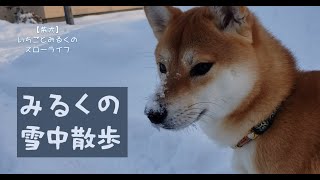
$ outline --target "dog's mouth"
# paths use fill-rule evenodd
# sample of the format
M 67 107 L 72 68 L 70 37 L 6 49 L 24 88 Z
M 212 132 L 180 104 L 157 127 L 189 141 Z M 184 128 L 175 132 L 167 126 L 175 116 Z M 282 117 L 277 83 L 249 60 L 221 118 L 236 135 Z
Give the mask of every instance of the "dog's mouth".
M 203 109 L 205 110 L 202 110 L 199 114 L 196 119 L 196 121 L 200 120 L 201 117 L 204 116 L 207 111 L 207 109 Z
M 152 125 L 155 127 L 159 130 L 161 128 L 169 130 L 181 130 L 190 126 L 191 125 L 195 124 L 198 121 L 206 114 L 207 110 L 208 109 L 204 109 L 193 119 L 195 120 L 189 121 L 178 120 L 172 119 L 168 119 L 168 120 L 161 124 L 156 125 Z M 180 123 L 180 122 L 184 122 L 185 123 Z

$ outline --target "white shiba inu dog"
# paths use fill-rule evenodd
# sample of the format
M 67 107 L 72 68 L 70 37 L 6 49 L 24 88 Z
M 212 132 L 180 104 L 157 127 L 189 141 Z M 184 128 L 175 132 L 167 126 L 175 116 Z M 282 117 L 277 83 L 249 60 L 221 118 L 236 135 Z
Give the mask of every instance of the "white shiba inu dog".
M 155 52 L 156 61 L 161 81 L 161 85 L 155 93 L 151 101 L 146 106 L 145 113 L 154 125 L 162 128 L 175 130 L 184 128 L 196 122 L 210 138 L 222 145 L 234 147 L 234 167 L 242 173 L 320 173 L 320 71 L 303 72 L 296 68 L 295 59 L 287 49 L 265 29 L 247 7 L 223 6 L 199 7 L 183 12 L 177 8 L 168 6 L 146 6 L 144 10 L 158 43 Z

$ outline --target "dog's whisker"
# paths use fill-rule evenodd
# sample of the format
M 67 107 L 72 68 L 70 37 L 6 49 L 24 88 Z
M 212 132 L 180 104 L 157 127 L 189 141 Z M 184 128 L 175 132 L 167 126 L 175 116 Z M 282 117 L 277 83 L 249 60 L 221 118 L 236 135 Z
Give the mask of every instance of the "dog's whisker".
M 190 108 L 196 105 L 198 105 L 201 104 L 199 105 L 204 104 L 215 105 L 216 106 L 223 109 L 223 107 L 220 107 L 222 106 L 218 104 L 213 102 L 199 102 L 195 103 L 187 107 L 188 108 Z

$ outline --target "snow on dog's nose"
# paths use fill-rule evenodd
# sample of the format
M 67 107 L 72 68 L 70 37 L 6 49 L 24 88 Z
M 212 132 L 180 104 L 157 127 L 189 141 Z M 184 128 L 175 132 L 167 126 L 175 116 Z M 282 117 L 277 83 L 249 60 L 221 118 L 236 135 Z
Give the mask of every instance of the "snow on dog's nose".
M 151 122 L 155 124 L 159 124 L 163 123 L 165 119 L 167 116 L 167 111 L 168 110 L 164 109 L 161 111 L 155 111 L 151 110 L 146 113 L 147 116 Z
M 163 123 L 166 118 L 168 114 L 168 113 L 165 107 L 159 103 L 160 102 L 154 100 L 150 100 L 147 104 L 145 109 L 145 113 L 151 122 L 155 124 L 159 124 Z

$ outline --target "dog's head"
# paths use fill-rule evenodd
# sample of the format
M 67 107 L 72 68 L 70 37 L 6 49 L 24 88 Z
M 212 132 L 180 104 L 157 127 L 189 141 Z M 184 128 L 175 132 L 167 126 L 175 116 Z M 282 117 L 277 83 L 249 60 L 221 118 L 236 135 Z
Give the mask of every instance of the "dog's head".
M 255 54 L 252 45 L 252 15 L 246 7 L 226 7 L 222 6 L 202 7 L 194 8 L 188 11 L 184 12 L 174 7 L 156 6 L 150 6 L 144 8 L 149 23 L 158 42 L 155 52 L 156 61 L 161 82 L 160 86 L 146 106 L 145 112 L 151 122 L 160 127 L 168 129 L 180 129 L 188 126 L 196 121 L 211 122 L 217 122 L 222 120 L 242 105 L 253 91 L 257 78 L 257 66 Z

